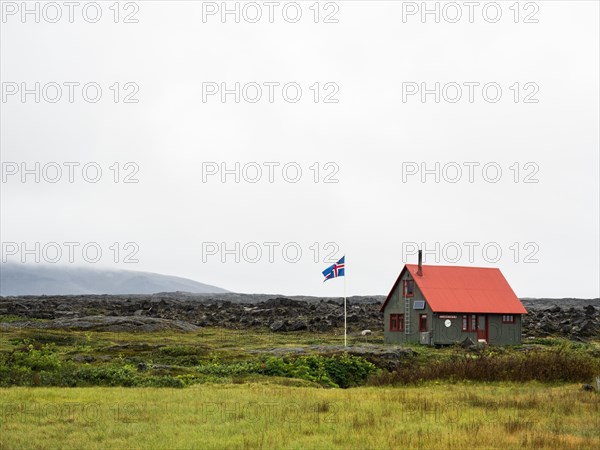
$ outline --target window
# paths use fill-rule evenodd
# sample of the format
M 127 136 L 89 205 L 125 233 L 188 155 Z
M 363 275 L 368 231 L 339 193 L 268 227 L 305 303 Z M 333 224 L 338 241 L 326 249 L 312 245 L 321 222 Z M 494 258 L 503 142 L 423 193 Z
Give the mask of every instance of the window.
M 404 280 L 403 281 L 403 296 L 406 297 L 413 297 L 414 295 L 414 280 L 406 279 Z
M 421 300 L 415 300 L 413 303 L 413 309 L 416 310 L 420 310 L 425 309 L 425 301 Z
M 403 331 L 404 329 L 404 314 L 390 314 L 390 331 Z
M 515 323 L 515 319 L 514 315 L 503 315 L 502 318 L 502 323 Z
M 424 332 L 428 331 L 427 328 L 427 314 L 420 314 L 419 319 L 419 330 L 420 332 Z
M 462 331 L 470 332 L 477 331 L 477 315 L 473 314 L 470 315 L 466 314 L 462 316 Z

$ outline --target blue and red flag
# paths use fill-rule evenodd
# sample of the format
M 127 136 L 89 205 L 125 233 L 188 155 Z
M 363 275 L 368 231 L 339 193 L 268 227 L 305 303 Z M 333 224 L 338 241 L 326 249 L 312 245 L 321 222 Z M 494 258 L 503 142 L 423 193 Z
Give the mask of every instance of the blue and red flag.
M 322 272 L 325 277 L 324 282 L 330 279 L 337 278 L 335 277 L 345 276 L 345 256 L 341 257 L 336 263 L 326 269 Z

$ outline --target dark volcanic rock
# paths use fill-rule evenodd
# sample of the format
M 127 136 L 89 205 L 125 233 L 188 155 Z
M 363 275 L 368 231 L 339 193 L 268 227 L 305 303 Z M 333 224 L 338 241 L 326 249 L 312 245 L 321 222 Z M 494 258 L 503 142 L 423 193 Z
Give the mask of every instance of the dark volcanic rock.
M 133 316 L 118 317 L 116 316 L 84 316 L 86 317 L 68 318 L 59 318 L 44 322 L 29 322 L 24 326 L 28 327 L 50 329 L 86 330 L 120 332 L 131 331 L 152 332 L 168 330 L 186 332 L 199 331 L 199 327 L 185 322 L 156 318 Z
M 343 306 L 341 301 L 332 300 L 320 301 L 313 299 L 309 301 L 280 297 L 255 296 L 260 300 L 254 303 L 227 300 L 233 297 L 229 294 L 202 297 L 185 295 L 159 294 L 150 296 L 111 296 L 105 295 L 71 296 L 9 297 L 0 298 L 0 314 L 9 314 L 23 317 L 25 322 L 28 319 L 38 319 L 81 318 L 87 316 L 134 317 L 141 320 L 145 318 L 156 318 L 182 321 L 199 326 L 217 326 L 238 329 L 257 327 L 270 327 L 277 332 L 308 330 L 312 332 L 325 333 L 343 325 Z M 369 302 L 359 297 L 355 304 L 351 298 L 348 302 L 349 321 L 356 325 L 356 329 L 382 330 L 383 325 L 377 298 L 367 298 Z M 121 324 L 137 330 L 136 322 L 129 322 Z
M 308 328 L 306 323 L 301 321 L 295 321 L 291 323 L 290 323 L 286 331 L 298 331 L 305 330 Z
M 476 344 L 469 336 L 462 341 L 460 345 L 464 348 L 467 349 L 472 347 L 476 345 Z
M 290 298 L 279 296 L 232 294 L 218 294 L 203 296 L 180 293 L 165 293 L 150 295 L 101 295 L 0 297 L 0 315 L 13 315 L 22 317 L 24 322 L 7 325 L 0 323 L 0 327 L 72 327 L 90 316 L 99 316 L 107 318 L 100 329 L 116 327 L 120 330 L 140 330 L 158 328 L 164 325 L 159 322 L 151 322 L 146 319 L 163 319 L 205 327 L 224 327 L 233 329 L 270 328 L 275 332 L 305 330 L 316 333 L 330 333 L 336 328 L 343 327 L 343 299 L 304 297 Z M 569 299 L 537 301 L 533 299 L 525 299 L 524 303 L 530 314 L 523 316 L 523 335 L 536 337 L 555 335 L 577 340 L 600 336 L 600 301 L 596 299 L 585 300 Z M 383 329 L 383 318 L 379 310 L 383 297 L 350 297 L 348 301 L 348 324 L 355 330 L 369 329 L 379 334 Z M 30 319 L 49 319 L 49 323 L 29 321 Z
M 306 303 L 300 301 L 294 300 L 287 298 L 273 298 L 263 302 L 261 306 L 264 308 L 287 307 L 301 307 L 303 308 L 307 306 Z
M 271 332 L 272 331 L 276 332 L 281 331 L 286 331 L 286 322 L 284 321 L 279 320 L 274 322 L 270 325 Z
M 554 306 L 546 309 L 540 309 L 536 310 L 529 307 L 529 314 L 523 317 L 523 334 L 529 336 L 562 336 L 579 341 L 583 339 L 600 336 L 600 311 L 591 304 L 584 307 L 577 308 L 572 306 L 566 309 L 558 306 Z

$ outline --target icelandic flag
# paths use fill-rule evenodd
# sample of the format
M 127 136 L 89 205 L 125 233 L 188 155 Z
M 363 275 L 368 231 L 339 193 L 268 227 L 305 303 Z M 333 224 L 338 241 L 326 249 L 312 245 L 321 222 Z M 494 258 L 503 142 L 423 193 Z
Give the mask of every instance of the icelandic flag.
M 322 272 L 325 277 L 324 282 L 330 279 L 337 278 L 335 277 L 345 276 L 345 256 L 344 256 L 334 264 L 326 269 Z

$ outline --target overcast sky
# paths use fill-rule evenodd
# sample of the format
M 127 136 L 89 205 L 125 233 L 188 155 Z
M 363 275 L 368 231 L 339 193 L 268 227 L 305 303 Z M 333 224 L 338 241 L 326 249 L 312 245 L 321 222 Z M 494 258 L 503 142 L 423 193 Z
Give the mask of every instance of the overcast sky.
M 3 176 L 1 191 L 1 236 L 4 260 L 20 262 L 24 243 L 31 248 L 40 242 L 40 262 L 54 260 L 51 242 L 59 243 L 63 253 L 57 264 L 126 268 L 187 277 L 238 292 L 339 296 L 345 291 L 341 278 L 323 283 L 321 271 L 342 255 L 347 255 L 347 295 L 387 294 L 404 263 L 416 263 L 415 245 L 424 246 L 426 263 L 499 267 L 519 297 L 597 297 L 599 293 L 599 7 L 596 1 L 540 1 L 510 9 L 513 2 L 498 2 L 502 16 L 496 21 L 497 7 L 475 8 L 470 24 L 468 6 L 440 4 L 440 20 L 413 10 L 422 2 L 362 1 L 321 2 L 317 18 L 313 1 L 275 7 L 271 24 L 268 7 L 261 2 L 240 9 L 239 24 L 231 13 L 223 21 L 214 3 L 146 1 L 120 5 L 118 23 L 109 2 L 101 4 L 102 17 L 94 24 L 95 9 L 75 10 L 70 24 L 66 5 L 55 24 L 56 10 L 40 8 L 40 24 L 32 14 L 21 17 L 20 2 L 4 6 L 1 27 L 1 153 Z M 101 261 L 92 264 L 82 257 L 82 247 L 89 242 L 102 249 Z M 221 180 L 222 163 L 232 170 L 240 164 L 239 184 L 231 173 Z M 34 171 L 39 162 L 39 184 L 31 173 L 21 180 L 22 162 Z M 239 104 L 232 92 L 221 99 L 221 88 L 233 90 L 240 83 Z M 76 242 L 73 264 L 68 261 L 66 242 Z M 75 163 L 72 184 L 65 163 Z M 99 182 L 91 181 L 98 166 L 103 170 Z M 94 104 L 95 86 L 101 87 L 102 97 Z M 53 184 L 57 165 L 63 168 L 62 176 Z M 73 103 L 69 101 L 68 83 L 73 81 Z M 35 82 L 40 83 L 38 104 L 35 100 Z M 23 101 L 22 88 L 33 90 Z M 433 170 L 421 180 L 422 168 Z M 63 96 L 55 103 L 58 84 Z M 81 86 L 89 84 L 86 101 Z M 303 96 L 294 104 L 299 87 Z

